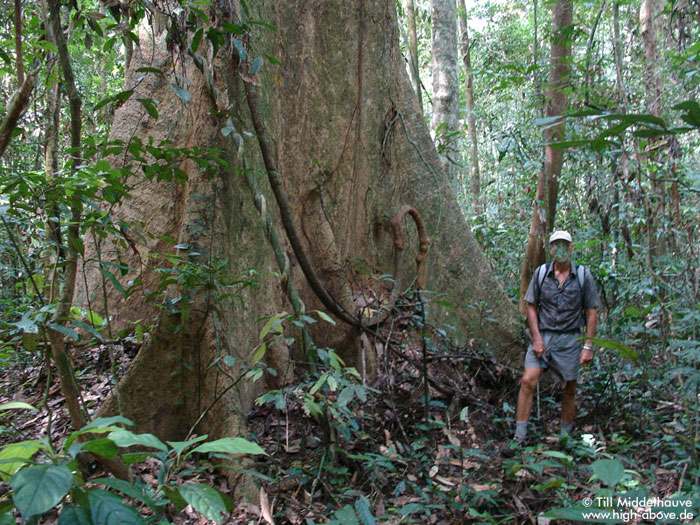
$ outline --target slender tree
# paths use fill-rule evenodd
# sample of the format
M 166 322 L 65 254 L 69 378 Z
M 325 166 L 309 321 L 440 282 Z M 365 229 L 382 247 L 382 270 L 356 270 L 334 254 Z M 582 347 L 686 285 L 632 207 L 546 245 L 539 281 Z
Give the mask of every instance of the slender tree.
M 468 30 L 468 21 L 466 8 L 464 0 L 459 0 L 460 4 L 459 11 L 462 37 L 461 42 L 462 57 L 465 74 L 465 90 L 467 117 L 469 143 L 470 175 L 470 180 L 471 196 L 474 209 L 477 213 L 481 213 L 480 192 L 480 177 L 478 153 L 478 143 L 476 125 L 476 118 L 474 102 L 474 97 L 473 76 L 471 62 L 471 48 Z
M 457 26 L 456 0 L 431 0 L 432 30 L 432 63 L 433 97 L 432 127 L 437 141 L 442 149 L 444 159 L 444 168 L 454 189 L 458 188 L 457 172 L 458 142 L 456 135 L 459 130 L 459 90 L 458 67 Z
M 419 107 L 422 109 L 422 89 L 420 77 L 420 69 L 418 51 L 418 45 L 415 12 L 415 0 L 406 0 L 405 9 L 407 13 L 408 23 L 409 46 L 410 66 L 411 76 L 414 88 L 418 98 Z
M 546 94 L 547 101 L 546 116 L 550 120 L 543 131 L 544 149 L 544 170 L 538 173 L 537 191 L 525 255 L 521 271 L 520 294 L 520 310 L 524 311 L 523 297 L 535 268 L 545 260 L 545 244 L 547 236 L 553 229 L 557 204 L 559 183 L 563 162 L 562 150 L 553 147 L 552 143 L 562 139 L 565 131 L 565 122 L 564 115 L 568 105 L 567 89 L 570 84 L 570 63 L 572 46 L 573 0 L 560 0 L 552 5 L 552 29 L 549 79 Z

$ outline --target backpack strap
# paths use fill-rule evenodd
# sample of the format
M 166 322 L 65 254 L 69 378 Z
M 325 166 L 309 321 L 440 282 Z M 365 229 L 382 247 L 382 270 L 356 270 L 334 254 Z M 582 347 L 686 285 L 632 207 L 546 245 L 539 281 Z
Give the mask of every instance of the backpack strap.
M 582 293 L 584 292 L 585 278 L 585 267 L 582 265 L 577 265 L 576 272 L 576 278 Z
M 541 290 L 544 280 L 549 270 L 549 264 L 545 263 L 545 264 L 540 265 L 536 271 L 537 273 L 538 295 Z

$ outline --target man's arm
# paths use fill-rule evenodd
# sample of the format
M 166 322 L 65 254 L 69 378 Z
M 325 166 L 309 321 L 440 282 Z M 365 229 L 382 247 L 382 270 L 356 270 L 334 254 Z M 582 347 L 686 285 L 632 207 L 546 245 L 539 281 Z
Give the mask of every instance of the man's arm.
M 584 364 L 593 360 L 593 356 L 592 350 L 593 344 L 590 338 L 594 338 L 596 333 L 598 317 L 596 308 L 586 308 L 586 337 L 583 350 L 582 350 L 580 358 L 580 364 Z
M 527 319 L 533 342 L 533 351 L 538 359 L 544 355 L 545 351 L 545 346 L 538 325 L 537 306 L 531 303 L 527 303 Z

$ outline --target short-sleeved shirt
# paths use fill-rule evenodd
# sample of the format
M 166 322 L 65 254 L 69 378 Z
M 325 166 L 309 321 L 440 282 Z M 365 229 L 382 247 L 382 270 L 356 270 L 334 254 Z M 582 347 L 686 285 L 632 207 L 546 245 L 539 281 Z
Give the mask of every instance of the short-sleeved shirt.
M 576 276 L 576 266 L 572 261 L 569 275 L 562 285 L 560 286 L 555 274 L 553 263 L 547 266 L 548 271 L 540 287 L 538 283 L 538 270 L 533 276 L 524 298 L 525 301 L 538 307 L 538 325 L 540 330 L 548 330 L 558 332 L 579 331 L 586 325 L 585 310 L 591 308 L 597 308 L 600 303 L 596 285 L 589 270 L 585 269 L 583 289 L 579 286 Z

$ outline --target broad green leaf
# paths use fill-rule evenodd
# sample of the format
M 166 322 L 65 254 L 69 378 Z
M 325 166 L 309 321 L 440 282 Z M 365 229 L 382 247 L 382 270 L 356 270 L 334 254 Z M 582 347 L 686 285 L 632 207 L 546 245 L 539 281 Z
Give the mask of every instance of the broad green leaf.
M 111 432 L 107 437 L 120 447 L 143 446 L 157 449 L 167 453 L 168 450 L 167 446 L 155 436 L 151 434 L 136 434 L 128 430 L 122 429 Z
M 245 61 L 247 57 L 247 53 L 244 45 L 241 40 L 237 39 L 239 38 L 232 37 L 232 42 L 240 58 L 241 62 L 245 62 Z
M 359 525 L 355 511 L 350 505 L 345 505 L 344 507 L 334 512 L 334 517 L 340 525 Z
M 57 505 L 70 490 L 72 483 L 72 476 L 70 470 L 64 466 L 44 465 L 38 465 L 30 467 L 15 474 L 9 482 L 14 492 L 13 501 L 24 519 L 37 515 L 41 515 Z
M 157 120 L 159 115 L 155 104 L 153 100 L 149 98 L 138 98 L 137 101 L 141 103 L 151 117 Z
M 85 442 L 82 448 L 83 451 L 91 452 L 105 458 L 111 460 L 116 456 L 119 450 L 116 444 L 111 440 L 107 438 L 98 438 Z
M 13 323 L 7 323 L 22 330 L 23 333 L 29 333 L 38 334 L 39 328 L 34 319 L 33 320 L 34 311 L 28 310 L 23 313 L 22 317 L 19 322 Z
M 226 512 L 226 505 L 220 493 L 215 489 L 209 486 L 201 484 L 195 485 L 186 485 L 179 487 L 179 492 L 183 499 L 189 503 L 196 510 L 207 518 L 219 523 L 223 520 L 224 515 Z
M 103 342 L 105 341 L 101 333 L 94 328 L 90 325 L 86 323 L 77 320 L 71 319 L 70 322 L 78 328 L 82 329 L 93 335 L 98 341 Z
M 88 491 L 88 496 L 90 507 L 90 511 L 92 522 L 97 525 L 145 525 L 146 522 L 137 510 L 122 503 L 120 497 L 107 491 L 96 489 L 92 489 Z
M 184 103 L 188 103 L 191 99 L 191 95 L 187 89 L 173 82 L 170 85 L 171 88 L 175 93 Z
M 258 73 L 262 67 L 263 62 L 261 57 L 256 57 L 253 61 L 251 65 L 251 75 L 254 75 Z
M 41 340 L 40 334 L 36 333 L 22 333 L 22 344 L 23 348 L 29 352 L 32 352 L 36 350 Z
M 0 450 L 0 478 L 6 481 L 28 462 L 38 450 L 48 448 L 45 444 L 39 441 L 24 441 L 10 444 Z
M 336 323 L 329 315 L 322 311 L 318 310 L 317 311 L 317 312 L 320 318 L 325 321 L 333 325 L 337 324 Z
M 203 28 L 199 28 L 195 33 L 192 39 L 192 40 L 190 48 L 193 53 L 197 52 L 203 37 Z
M 112 489 L 116 490 L 133 499 L 143 502 L 155 511 L 160 512 L 158 505 L 152 498 L 145 494 L 143 490 L 128 481 L 114 478 L 98 478 L 94 479 L 91 479 L 91 482 L 102 485 Z
M 206 452 L 214 452 L 232 454 L 248 454 L 253 455 L 260 454 L 267 455 L 267 453 L 257 444 L 239 437 L 233 438 L 224 438 L 210 442 L 204 443 L 193 449 L 193 452 L 205 453 Z
M 282 330 L 280 324 L 281 320 L 288 316 L 286 311 L 271 317 L 265 324 L 261 330 L 259 337 L 261 341 L 271 330 L 275 333 L 281 333 Z
M 114 275 L 101 265 L 99 268 L 99 270 L 105 278 L 107 278 L 118 292 L 125 298 L 127 297 L 127 293 Z
M 90 513 L 90 509 L 82 507 L 68 506 L 64 506 L 59 516 L 58 525 L 94 525 L 91 519 Z
M 0 405 L 0 411 L 5 410 L 23 409 L 27 409 L 36 411 L 37 409 L 31 405 L 27 403 L 16 401 L 8 402 Z
M 188 441 L 168 441 L 166 442 L 179 456 L 183 451 L 199 442 L 207 439 L 208 435 L 202 435 L 204 436 L 199 436 Z
M 613 340 L 609 339 L 593 338 L 589 338 L 593 344 L 605 348 L 615 350 L 623 357 L 629 359 L 633 361 L 637 361 L 639 359 L 639 355 L 636 351 L 620 342 Z
M 180 494 L 176 487 L 173 487 L 169 485 L 163 486 L 163 490 L 167 498 L 174 504 L 178 511 L 182 511 L 188 504 L 183 498 Z
M 118 102 L 122 103 L 130 98 L 134 91 L 133 88 L 129 90 L 123 91 L 99 101 L 93 108 L 94 112 L 95 111 L 108 104 L 112 102 Z
M 620 482 L 624 474 L 624 468 L 621 462 L 617 460 L 607 459 L 601 459 L 594 462 L 591 466 L 595 475 L 604 483 L 610 487 L 613 488 Z
M 60 333 L 66 337 L 73 340 L 78 341 L 79 339 L 77 332 L 71 328 L 57 323 L 47 323 L 47 327 L 55 331 Z
M 363 495 L 358 498 L 355 503 L 355 510 L 359 518 L 360 523 L 363 525 L 375 525 L 376 521 L 374 516 L 371 510 L 369 502 L 367 498 Z

